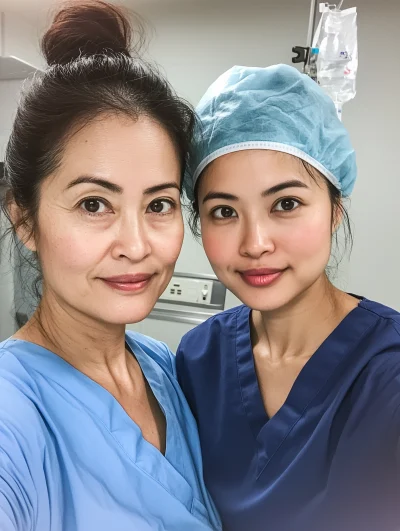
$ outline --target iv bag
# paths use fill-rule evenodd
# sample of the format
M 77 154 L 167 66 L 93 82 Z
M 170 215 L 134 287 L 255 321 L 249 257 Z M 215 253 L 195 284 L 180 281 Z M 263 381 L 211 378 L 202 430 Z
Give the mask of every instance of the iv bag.
M 313 47 L 319 49 L 317 64 L 317 76 L 318 82 L 335 103 L 340 118 L 343 104 L 354 98 L 356 94 L 356 79 L 358 64 L 357 25 L 357 8 L 351 8 L 343 11 L 326 9 L 323 13 L 314 38 Z

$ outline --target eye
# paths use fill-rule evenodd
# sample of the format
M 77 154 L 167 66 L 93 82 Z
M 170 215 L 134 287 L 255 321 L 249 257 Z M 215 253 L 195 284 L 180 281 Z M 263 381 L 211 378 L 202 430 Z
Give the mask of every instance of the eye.
M 237 217 L 237 214 L 233 208 L 224 206 L 225 207 L 219 207 L 213 210 L 211 214 L 215 219 L 228 219 Z
M 157 199 L 150 203 L 148 207 L 147 212 L 164 215 L 169 213 L 174 209 L 175 205 L 174 201 L 163 199 Z
M 285 212 L 289 212 L 294 210 L 300 206 L 300 202 L 292 198 L 286 198 L 281 200 L 275 205 L 273 210 L 276 211 Z
M 87 213 L 92 215 L 96 214 L 100 215 L 111 211 L 111 209 L 108 204 L 107 204 L 102 200 L 98 198 L 87 198 L 80 203 L 80 208 Z

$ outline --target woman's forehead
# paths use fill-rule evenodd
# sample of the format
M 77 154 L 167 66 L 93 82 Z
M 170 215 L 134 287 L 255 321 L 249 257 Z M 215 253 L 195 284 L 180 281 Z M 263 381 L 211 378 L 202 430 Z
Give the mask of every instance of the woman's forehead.
M 312 168 L 308 169 L 308 165 L 298 158 L 289 154 L 267 150 L 248 150 L 231 153 L 218 158 L 206 168 L 200 180 L 199 191 L 218 186 L 230 187 L 234 186 L 248 188 L 251 182 L 251 187 L 267 187 L 289 179 L 295 179 L 302 182 L 312 188 L 321 177 L 317 171 Z

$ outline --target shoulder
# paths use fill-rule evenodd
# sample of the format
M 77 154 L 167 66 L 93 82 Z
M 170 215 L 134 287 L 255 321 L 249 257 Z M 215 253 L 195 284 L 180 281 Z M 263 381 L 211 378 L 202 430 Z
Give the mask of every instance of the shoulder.
M 127 342 L 134 352 L 135 348 L 136 344 L 160 366 L 166 371 L 174 376 L 176 375 L 175 366 L 175 357 L 166 344 L 153 338 L 134 331 L 126 331 L 126 338 Z
M 232 366 L 235 362 L 236 358 L 235 354 L 238 349 L 246 348 L 250 340 L 250 332 L 249 321 L 250 309 L 243 305 L 215 315 L 186 334 L 182 339 L 176 354 L 176 365 L 179 382 L 184 390 L 187 387 L 185 383 L 188 378 L 210 383 L 210 377 L 218 378 L 228 370 L 235 370 Z
M 243 305 L 221 312 L 210 318 L 184 335 L 178 349 L 177 356 L 187 350 L 194 351 L 192 349 L 199 350 L 210 344 L 216 346 L 225 340 L 235 340 L 239 329 L 247 330 L 248 326 L 248 319 L 250 311 L 248 307 Z
M 365 299 L 360 302 L 361 308 L 375 318 L 376 322 L 380 324 L 381 326 L 378 333 L 383 334 L 383 333 L 395 343 L 397 342 L 400 347 L 400 313 L 393 309 L 380 303 L 366 299 Z
M 382 350 L 400 351 L 400 313 L 396 310 L 378 302 L 371 301 L 367 299 L 363 299 L 359 306 L 373 323 L 369 337 L 369 340 Z
M 394 393 L 400 397 L 400 313 L 393 309 L 382 304 L 368 300 L 363 300 L 359 305 L 373 317 L 375 325 L 370 330 L 370 332 L 365 339 L 369 342 L 366 348 L 373 348 L 374 355 L 365 368 L 363 376 L 372 383 L 375 394 L 380 389 L 384 394 L 389 393 L 391 396 Z
M 22 390 L 33 380 L 33 374 L 29 367 L 31 359 L 33 345 L 28 342 L 10 339 L 9 339 L 0 343 L 0 378 L 4 381 L 8 381 L 15 389 Z M 0 385 L 0 398 L 2 394 L 3 388 Z
M 391 349 L 386 349 L 379 353 L 371 359 L 361 373 L 355 385 L 354 390 L 359 398 L 361 396 L 369 397 L 366 400 L 378 415 L 390 420 L 391 423 L 400 421 L 400 348 L 396 348 L 393 352 Z M 395 417 L 398 420 L 394 421 Z
M 0 519 L 3 524 L 8 523 L 7 529 L 31 529 L 35 511 L 38 493 L 36 481 L 40 478 L 43 470 L 42 458 L 46 452 L 46 438 L 44 425 L 36 405 L 34 392 L 35 384 L 27 369 L 19 359 L 24 347 L 11 341 L 0 343 Z
M 24 357 L 25 355 L 28 359 L 30 354 L 29 343 L 18 341 L 8 340 L 0 343 L 0 423 L 7 423 L 17 428 L 19 424 L 23 427 L 22 434 L 28 434 L 32 425 L 38 422 L 38 413 L 35 404 L 39 398 L 36 389 L 35 375 Z
M 22 485 L 28 500 L 34 490 L 34 478 L 39 477 L 42 456 L 46 453 L 47 428 L 40 411 L 40 390 L 38 393 L 38 383 L 29 368 L 18 356 L 23 353 L 24 345 L 13 342 L 0 343 L 0 482 L 4 480 L 4 473 L 8 476 L 7 484 L 10 489 L 13 482 Z M 13 497 L 12 492 L 8 500 L 11 505 Z
M 0 366 L 3 365 L 9 361 L 9 357 L 11 354 L 11 356 L 18 353 L 21 349 L 19 343 L 21 342 L 13 340 L 11 338 L 4 341 L 0 342 Z

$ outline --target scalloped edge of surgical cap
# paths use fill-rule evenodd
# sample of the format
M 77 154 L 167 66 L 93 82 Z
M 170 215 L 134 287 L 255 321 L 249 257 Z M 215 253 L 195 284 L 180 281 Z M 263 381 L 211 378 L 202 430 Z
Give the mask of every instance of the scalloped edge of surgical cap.
M 328 170 L 318 161 L 303 151 L 297 148 L 287 144 L 268 141 L 248 141 L 233 144 L 220 148 L 207 156 L 197 167 L 193 175 L 193 190 L 196 185 L 198 179 L 203 171 L 210 163 L 224 155 L 240 151 L 260 149 L 275 151 L 289 154 L 301 159 L 308 163 L 318 170 L 322 174 L 341 192 L 342 191 L 340 183 L 333 173 Z

